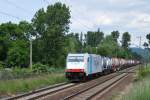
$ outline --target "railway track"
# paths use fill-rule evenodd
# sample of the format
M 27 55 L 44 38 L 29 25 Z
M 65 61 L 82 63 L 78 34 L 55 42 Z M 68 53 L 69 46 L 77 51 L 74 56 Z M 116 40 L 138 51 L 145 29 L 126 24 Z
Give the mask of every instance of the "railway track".
M 130 70 L 134 68 L 128 68 L 118 73 L 114 73 L 104 76 L 101 77 L 84 83 L 64 83 L 49 87 L 41 89 L 24 94 L 15 96 L 15 97 L 6 98 L 5 100 L 33 100 L 37 99 L 56 100 L 63 100 L 61 99 L 68 100 L 73 99 L 77 100 L 82 98 L 83 99 L 90 99 L 94 97 L 98 94 L 104 91 L 106 88 L 111 86 L 117 82 L 122 79 L 130 73 L 123 73 L 126 72 L 132 71 Z M 91 92 L 92 94 L 89 93 Z M 100 88 L 101 86 L 101 90 Z M 105 85 L 106 84 L 108 85 Z M 93 92 L 94 91 L 96 92 Z
M 102 82 L 103 83 L 98 83 L 95 85 L 89 87 L 76 93 L 71 95 L 64 98 L 63 100 L 82 100 L 80 99 L 85 100 L 92 100 L 92 99 L 96 100 L 95 96 L 96 97 L 98 94 L 99 96 L 99 97 L 103 95 L 104 93 L 108 92 L 108 88 L 109 89 L 116 85 L 117 84 L 129 75 L 129 73 L 121 72 L 123 74 L 120 74 L 116 76 Z M 136 69 L 132 69 L 129 71 L 134 72 L 132 71 Z
M 61 99 L 67 100 L 74 99 L 74 97 L 76 97 L 80 96 L 78 97 L 82 96 L 79 94 L 85 93 L 83 92 L 89 91 L 95 87 L 100 85 L 101 84 L 102 84 L 112 79 L 112 80 L 116 77 L 123 74 L 131 74 L 129 73 L 134 71 L 130 70 L 134 68 L 129 68 L 124 70 L 123 70 L 119 72 L 114 73 L 104 76 L 101 77 L 97 79 L 93 80 L 89 82 L 84 83 L 74 87 L 72 87 L 68 89 L 60 91 L 54 94 L 50 95 L 46 97 L 41 98 L 39 99 L 48 100 L 63 100 Z M 84 100 L 84 98 L 78 98 L 76 99 L 75 100 L 83 99 Z M 118 81 L 117 79 L 116 83 Z M 93 92 L 92 90 L 91 93 Z
M 110 78 L 100 83 L 98 83 L 94 85 L 80 91 L 74 94 L 64 98 L 63 100 L 67 100 L 74 99 L 78 100 L 82 98 L 83 100 L 85 100 L 89 98 L 90 98 L 95 94 L 92 94 L 92 96 L 89 96 L 89 94 L 95 92 L 95 88 L 99 90 L 99 87 L 109 81 L 117 77 L 119 77 L 117 76 Z M 120 76 L 122 76 L 121 78 L 124 76 L 121 75 L 123 74 L 119 75 Z M 118 81 L 117 79 L 116 81 Z M 87 94 L 87 92 L 88 92 L 88 93 Z M 83 98 L 84 98 L 85 99 L 83 99 Z
M 3 100 L 26 100 L 37 99 L 44 96 L 58 91 L 71 87 L 77 85 L 73 83 L 61 83 L 59 84 L 58 84 L 44 88 L 29 92 L 30 93 L 26 93 L 12 97 L 6 98 Z

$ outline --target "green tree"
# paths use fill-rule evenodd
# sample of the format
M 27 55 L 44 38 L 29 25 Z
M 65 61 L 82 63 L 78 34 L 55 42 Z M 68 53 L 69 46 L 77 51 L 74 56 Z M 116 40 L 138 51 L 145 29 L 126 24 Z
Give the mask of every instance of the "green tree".
M 119 33 L 120 35 L 119 31 L 115 31 L 111 32 L 111 34 L 115 41 L 117 42 L 118 37 L 119 39 Z
M 26 41 L 22 40 L 16 40 L 18 41 L 13 41 L 10 48 L 9 49 L 7 59 L 7 66 L 12 67 L 18 66 L 19 67 L 27 67 L 29 64 L 29 45 Z
M 80 49 L 80 45 L 81 47 L 80 42 L 72 32 L 70 35 L 69 33 L 66 37 L 66 42 L 64 43 L 66 43 L 65 47 L 66 45 L 66 51 L 67 49 L 66 54 L 69 53 L 77 53 Z
M 148 48 L 149 44 L 148 46 L 148 43 L 144 42 L 143 46 L 146 48 L 144 49 Z
M 118 43 L 116 43 L 111 35 L 109 35 L 105 37 L 103 41 L 99 44 L 98 48 L 97 52 L 98 50 L 98 54 L 105 56 L 109 56 L 113 57 L 114 55 L 114 57 L 118 56 L 118 52 L 119 48 Z
M 45 35 L 46 30 L 48 27 L 46 23 L 46 17 L 45 19 L 46 15 L 46 11 L 45 13 L 44 8 L 43 8 L 39 10 L 38 10 L 34 16 L 32 20 L 33 27 L 37 37 L 38 38 L 42 36 L 43 36 L 44 33 Z
M 122 47 L 124 48 L 128 48 L 129 47 L 129 43 L 131 38 L 130 34 L 128 32 L 124 32 L 126 33 L 123 33 L 122 40 Z
M 20 28 L 19 29 L 18 25 L 11 22 L 7 22 L 9 23 L 5 23 L 1 24 L 0 29 L 1 36 L 5 37 L 6 38 L 11 41 L 11 40 L 24 39 L 25 38 L 24 34 Z
M 146 35 L 146 38 L 148 39 L 149 45 L 150 43 L 150 33 Z
M 80 37 L 80 41 L 82 45 L 83 43 L 83 33 L 81 32 Z
M 27 57 L 29 53 L 28 47 L 29 48 L 28 42 L 29 42 L 27 37 L 25 33 L 28 33 L 29 29 L 25 27 L 30 27 L 32 26 L 28 23 L 27 25 L 27 21 L 25 24 L 25 21 L 23 21 L 18 24 L 15 24 L 11 22 L 1 24 L 0 27 L 0 52 L 1 52 L 0 54 L 1 58 L 0 60 L 8 63 L 6 64 L 10 67 L 18 66 L 22 67 L 26 67 L 28 66 L 28 62 L 27 64 L 29 58 Z M 26 57 L 28 58 L 25 58 Z
M 102 32 L 100 32 L 99 28 L 97 32 L 88 31 L 86 37 L 86 41 L 87 45 L 88 45 L 92 47 L 97 47 L 99 43 L 103 40 L 104 36 L 104 33 Z
M 36 36 L 36 35 L 33 29 L 32 24 L 26 21 L 21 21 L 20 23 L 19 21 L 18 28 L 22 30 L 22 32 L 25 37 L 25 39 L 29 40 L 30 36 L 33 35 L 31 36 Z
M 97 47 L 99 43 L 103 40 L 104 36 L 104 33 L 102 31 L 101 33 L 99 27 L 97 32 L 95 32 L 95 46 Z
M 6 39 L 3 38 L 5 37 L 0 37 L 0 61 L 5 61 L 7 57 L 8 47 L 8 45 Z
M 64 4 L 58 2 L 53 5 L 50 5 L 48 6 L 46 11 L 43 10 L 45 9 L 40 9 L 35 15 L 32 21 L 33 22 L 33 26 L 36 32 L 39 36 L 41 39 L 39 40 L 43 41 L 40 43 L 43 43 L 42 52 L 41 51 L 42 55 L 43 63 L 45 64 L 49 64 L 51 66 L 59 66 L 63 65 L 59 62 L 65 57 L 61 57 L 59 56 L 63 56 L 64 47 L 65 43 L 65 33 L 68 32 L 70 20 L 70 12 L 69 7 L 68 7 Z

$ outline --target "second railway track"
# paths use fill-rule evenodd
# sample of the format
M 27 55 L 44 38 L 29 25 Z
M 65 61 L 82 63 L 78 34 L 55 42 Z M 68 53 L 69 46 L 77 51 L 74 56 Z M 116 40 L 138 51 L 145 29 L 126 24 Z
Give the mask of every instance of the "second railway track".
M 19 95 L 17 95 L 13 97 L 6 98 L 3 100 L 29 100 L 38 99 L 39 98 L 47 95 L 61 90 L 71 87 L 76 85 L 78 84 L 68 83 L 62 83 L 58 84 L 44 88 L 29 92 L 30 93 L 26 93 Z
M 78 92 L 69 96 L 65 97 L 64 100 L 89 100 L 93 99 L 96 95 L 100 95 L 104 94 L 105 90 L 111 87 L 116 84 L 120 81 L 127 77 L 129 73 L 128 72 L 126 73 L 123 72 L 122 74 L 118 74 L 117 76 L 111 77 L 111 78 L 104 81 L 100 83 L 98 83 L 92 86 L 89 86 L 89 87 Z M 135 70 L 133 69 L 129 70 L 131 71 Z

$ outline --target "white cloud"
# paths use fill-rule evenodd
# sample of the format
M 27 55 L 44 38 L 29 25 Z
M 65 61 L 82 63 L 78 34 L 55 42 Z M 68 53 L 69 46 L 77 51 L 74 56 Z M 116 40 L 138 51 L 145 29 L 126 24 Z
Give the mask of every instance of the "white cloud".
M 139 39 L 136 37 L 141 36 L 142 36 L 142 42 L 143 44 L 145 40 L 146 41 L 145 35 L 149 32 L 150 32 L 150 27 L 149 29 L 150 23 L 150 14 L 149 12 L 150 8 L 148 4 L 150 3 L 148 0 L 88 0 L 84 1 L 80 0 L 63 0 L 63 2 L 68 2 L 66 3 L 70 6 L 71 12 L 71 16 L 75 17 L 71 19 L 72 22 L 71 27 L 72 31 L 79 32 L 84 32 L 90 30 L 97 30 L 98 27 L 107 34 L 114 30 L 118 30 L 122 33 L 126 31 L 129 31 L 127 32 L 131 33 L 131 44 L 134 44 L 134 46 L 139 44 Z
M 146 13 L 139 12 L 135 12 L 128 15 L 133 16 L 133 18 L 129 20 L 125 27 L 130 28 L 135 28 L 140 31 L 150 32 L 150 27 L 149 29 L 150 23 L 150 14 Z
M 129 6 L 133 6 L 138 5 L 145 4 L 145 1 L 143 0 L 109 0 L 107 1 L 111 4 L 114 4 L 119 6 L 120 5 Z
M 133 41 L 131 42 L 138 44 L 135 37 L 142 35 L 144 40 L 145 35 L 150 32 L 150 27 L 149 29 L 150 23 L 150 5 L 149 7 L 150 1 L 148 0 L 52 0 L 48 1 L 52 4 L 55 2 L 62 1 L 60 2 L 67 3 L 71 10 L 71 16 L 72 16 L 71 20 L 72 24 L 70 24 L 71 28 L 72 31 L 77 32 L 81 32 L 81 31 L 85 32 L 91 30 L 95 31 L 99 26 L 100 28 L 100 29 L 106 33 L 110 32 L 114 30 L 118 30 L 121 32 L 129 31 L 128 32 L 132 33 L 132 35 Z M 33 12 L 32 14 L 27 14 L 27 18 L 25 15 L 24 17 L 24 12 L 17 11 L 19 10 L 15 8 L 13 9 L 16 9 L 12 11 L 11 7 L 5 7 L 8 6 L 6 2 L 5 1 L 1 2 L 0 7 L 1 5 L 1 10 L 5 9 L 4 10 L 13 15 L 15 15 L 23 18 L 28 20 L 32 19 L 33 16 L 35 12 L 36 11 L 42 7 L 46 8 L 47 4 L 46 2 L 39 0 L 40 1 L 32 0 L 27 0 L 22 2 L 25 5 L 21 5 L 23 8 L 27 6 L 29 7 L 24 8 Z M 1 16 L 0 20 L 2 22 L 6 21 L 11 20 L 9 16 L 6 20 L 6 16 Z M 21 1 L 13 0 L 19 5 L 21 4 Z

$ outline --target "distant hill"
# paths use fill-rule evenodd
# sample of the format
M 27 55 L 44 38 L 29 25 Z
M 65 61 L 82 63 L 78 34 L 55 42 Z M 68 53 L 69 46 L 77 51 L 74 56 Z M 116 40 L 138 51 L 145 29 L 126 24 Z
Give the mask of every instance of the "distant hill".
M 140 55 L 146 60 L 148 60 L 149 56 L 150 58 L 150 53 L 148 49 L 145 50 L 145 49 L 135 47 L 131 47 L 133 48 L 130 48 L 132 52 L 135 52 Z

